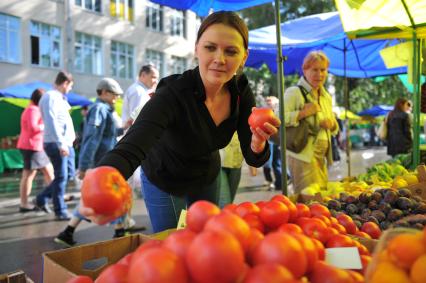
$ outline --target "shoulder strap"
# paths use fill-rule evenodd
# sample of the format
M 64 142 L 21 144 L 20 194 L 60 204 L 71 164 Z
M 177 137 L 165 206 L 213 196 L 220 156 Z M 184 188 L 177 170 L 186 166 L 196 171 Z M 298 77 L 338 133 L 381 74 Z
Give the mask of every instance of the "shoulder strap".
M 298 87 L 300 90 L 304 98 L 306 104 L 307 103 L 308 103 L 307 97 L 308 93 L 308 92 L 303 86 L 299 85 L 298 86 Z

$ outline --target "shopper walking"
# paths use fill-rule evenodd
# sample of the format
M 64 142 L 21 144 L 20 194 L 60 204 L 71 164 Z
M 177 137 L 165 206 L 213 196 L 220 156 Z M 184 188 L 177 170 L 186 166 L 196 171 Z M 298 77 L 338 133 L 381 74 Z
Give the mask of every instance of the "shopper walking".
M 69 172 L 70 168 L 75 168 L 75 157 L 73 145 L 75 138 L 74 126 L 69 111 L 71 108 L 67 101 L 66 96 L 72 88 L 73 84 L 72 74 L 62 71 L 57 74 L 54 89 L 46 92 L 39 101 L 39 105 L 45 126 L 44 137 L 44 149 L 50 160 L 54 169 L 54 179 L 42 192 L 38 194 L 35 200 L 35 205 L 39 208 L 48 213 L 52 212 L 48 205 L 48 201 L 51 197 L 53 203 L 55 216 L 57 220 L 69 220 L 71 217 L 67 210 L 67 206 L 64 200 L 64 196 L 69 176 Z

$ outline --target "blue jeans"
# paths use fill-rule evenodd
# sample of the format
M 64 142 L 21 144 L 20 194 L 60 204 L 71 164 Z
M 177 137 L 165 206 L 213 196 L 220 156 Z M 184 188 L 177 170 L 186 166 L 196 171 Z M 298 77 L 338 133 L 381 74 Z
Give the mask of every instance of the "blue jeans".
M 67 206 L 64 200 L 64 196 L 68 180 L 68 174 L 69 168 L 75 168 L 75 153 L 73 147 L 68 148 L 69 152 L 69 156 L 61 156 L 59 148 L 57 143 L 44 143 L 44 149 L 50 160 L 53 166 L 54 170 L 54 178 L 52 182 L 41 192 L 37 195 L 36 200 L 38 205 L 45 205 L 50 197 L 52 200 L 55 214 L 58 216 L 67 214 Z
M 235 198 L 236 192 L 237 192 L 241 177 L 241 168 L 230 168 L 222 167 L 220 173 L 220 184 L 219 182 L 220 190 L 219 205 L 221 209 L 226 205 L 233 202 Z
M 206 200 L 216 204 L 218 203 L 219 193 L 217 182 L 218 182 L 217 177 L 211 185 L 201 188 L 198 193 L 189 194 L 183 197 L 174 196 L 161 190 L 149 181 L 141 168 L 142 195 L 143 194 L 146 206 L 153 230 L 154 233 L 177 227 L 177 225 L 180 215 L 181 210 L 185 209 L 198 200 Z

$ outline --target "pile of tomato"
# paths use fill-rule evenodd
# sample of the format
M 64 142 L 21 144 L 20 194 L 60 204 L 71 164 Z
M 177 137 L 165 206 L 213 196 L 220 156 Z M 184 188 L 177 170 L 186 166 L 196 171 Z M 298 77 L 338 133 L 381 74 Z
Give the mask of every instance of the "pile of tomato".
M 227 205 L 222 211 L 215 205 L 206 201 L 198 201 L 191 206 L 187 213 L 187 228 L 175 231 L 163 241 L 153 240 L 146 242 L 115 264 L 110 266 L 102 272 L 95 282 L 99 283 L 112 282 L 144 283 L 157 282 L 185 282 L 208 283 L 231 282 L 251 283 L 280 282 L 340 282 L 345 283 L 364 282 L 363 274 L 371 258 L 368 249 L 348 234 L 352 234 L 361 237 L 377 237 L 377 229 L 359 231 L 351 218 L 344 215 L 333 218 L 326 206 L 319 204 L 306 205 L 301 203 L 295 204 L 283 195 L 276 195 L 270 201 L 248 202 Z M 363 270 L 343 270 L 325 263 L 325 249 L 333 247 L 356 247 L 360 254 Z

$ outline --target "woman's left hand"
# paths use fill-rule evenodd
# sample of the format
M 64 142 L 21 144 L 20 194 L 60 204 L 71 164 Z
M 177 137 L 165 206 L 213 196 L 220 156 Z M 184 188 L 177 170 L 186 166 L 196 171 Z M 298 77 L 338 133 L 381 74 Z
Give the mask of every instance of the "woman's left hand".
M 334 129 L 336 124 L 334 119 L 330 119 L 326 118 L 321 121 L 320 122 L 320 127 L 327 130 L 332 130 Z

